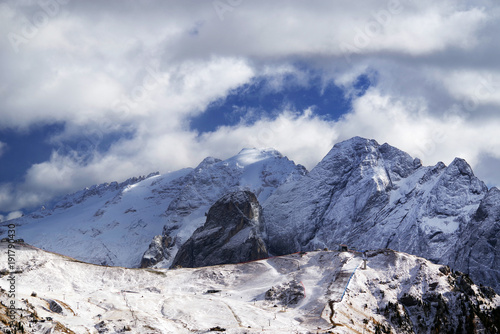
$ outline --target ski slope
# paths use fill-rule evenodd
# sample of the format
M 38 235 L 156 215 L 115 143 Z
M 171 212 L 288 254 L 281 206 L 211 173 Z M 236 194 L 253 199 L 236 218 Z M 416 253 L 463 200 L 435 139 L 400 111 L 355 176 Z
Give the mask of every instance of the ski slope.
M 459 314 L 458 305 L 450 304 L 455 295 L 459 296 L 461 292 L 453 292 L 451 274 L 442 274 L 442 267 L 418 257 L 388 250 L 369 252 L 367 270 L 358 268 L 352 276 L 343 299 L 338 300 L 339 292 L 346 288 L 345 272 L 350 275 L 362 260 L 359 254 L 350 252 L 320 251 L 294 254 L 247 263 L 188 269 L 131 269 L 88 264 L 26 245 L 16 245 L 15 302 L 23 317 L 23 327 L 31 333 L 209 333 L 210 329 L 223 328 L 229 333 L 311 333 L 332 331 L 336 333 L 373 333 L 377 324 L 385 324 L 398 331 L 381 310 L 389 302 L 397 303 L 406 293 L 425 300 L 430 293 L 443 295 L 450 300 L 449 311 Z M 300 297 L 296 303 L 289 303 L 290 298 L 274 299 L 266 298 L 270 289 L 285 286 L 291 282 L 298 282 L 299 289 L 294 292 Z M 500 306 L 500 298 L 496 295 L 490 299 L 480 296 L 478 287 L 472 286 L 484 308 Z M 6 243 L 1 243 L 1 273 L 7 273 Z M 6 275 L 0 282 L 3 291 L 10 288 Z M 2 291 L 0 299 L 7 306 L 11 299 Z M 50 303 L 59 305 L 62 312 L 51 311 Z M 418 313 L 414 309 L 411 320 L 416 324 Z M 433 321 L 431 308 L 429 322 Z

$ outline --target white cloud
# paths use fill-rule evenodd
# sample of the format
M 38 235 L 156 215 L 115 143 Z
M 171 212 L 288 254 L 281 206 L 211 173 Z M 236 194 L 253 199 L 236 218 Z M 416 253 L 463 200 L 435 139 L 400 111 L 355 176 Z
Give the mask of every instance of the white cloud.
M 23 213 L 20 211 L 14 211 L 12 212 L 11 212 L 5 216 L 6 215 L 0 215 L 0 222 L 7 221 L 13 219 L 19 218 L 19 217 L 23 216 Z
M 447 73 L 443 71 L 437 76 L 436 80 L 441 80 L 446 88 L 453 97 L 460 101 L 461 100 L 465 109 L 469 111 L 473 111 L 482 105 L 492 104 L 496 107 L 500 106 L 500 71 L 474 70 L 455 70 Z
M 449 163 L 454 156 L 461 156 L 476 166 L 488 156 L 489 167 L 496 163 L 500 149 L 495 130 L 500 124 L 495 108 L 499 105 L 500 10 L 497 3 L 490 1 L 365 1 L 319 1 L 313 6 L 303 1 L 280 1 L 268 2 L 230 2 L 231 10 L 219 13 L 210 1 L 193 3 L 169 1 L 72 1 L 47 14 L 48 20 L 26 35 L 35 15 L 44 9 L 37 3 L 9 1 L 0 6 L 0 32 L 3 37 L 13 33 L 25 38 L 16 46 L 7 38 L 0 39 L 0 96 L 1 128 L 26 129 L 40 123 L 65 122 L 65 131 L 52 139 L 52 143 L 65 143 L 67 139 L 82 138 L 76 145 L 64 146 L 47 161 L 31 166 L 22 184 L 0 184 L 0 210 L 7 211 L 40 204 L 54 196 L 94 183 L 117 180 L 157 170 L 166 171 L 195 165 L 207 155 L 225 158 L 236 153 L 243 147 L 273 147 L 309 168 L 322 158 L 336 141 L 358 135 L 385 141 L 422 158 L 429 165 L 441 160 Z M 293 64 L 305 64 L 323 74 L 325 81 L 332 80 L 345 89 L 346 95 L 354 98 L 353 110 L 337 122 L 324 120 L 310 111 L 296 113 L 284 108 L 276 118 L 263 118 L 252 124 L 221 127 L 215 132 L 201 134 L 188 130 L 189 117 L 202 113 L 208 104 L 259 76 L 267 76 L 269 91 L 283 90 L 283 78 L 293 74 L 298 84 L 307 85 L 308 71 Z M 365 96 L 356 99 L 353 85 L 360 74 L 369 74 L 374 85 Z M 106 153 L 95 150 L 106 134 L 125 131 L 132 137 L 115 142 Z M 74 152 L 83 147 L 88 147 L 85 158 Z M 0 143 L 0 156 L 7 145 Z M 492 84 L 483 86 L 484 77 Z
M 241 125 L 230 127 L 223 127 L 214 132 L 204 134 L 199 143 L 206 151 L 219 152 L 222 157 L 226 158 L 234 154 L 244 147 L 273 147 L 290 158 L 310 169 L 330 150 L 338 137 L 338 133 L 334 130 L 333 123 L 314 115 L 311 110 L 307 109 L 302 114 L 285 110 L 275 119 L 262 119 L 251 125 Z
M 14 212 L 10 212 L 6 217 L 6 220 L 9 220 L 18 218 L 22 216 L 24 214 L 20 211 L 12 211 Z
M 340 69 L 336 74 L 343 75 L 350 71 L 344 58 L 351 56 L 341 47 L 346 43 L 355 47 L 354 57 L 394 54 L 400 57 L 424 55 L 458 49 L 472 50 L 480 41 L 479 29 L 496 18 L 483 7 L 459 5 L 452 1 L 372 1 L 361 4 L 346 0 L 338 2 L 318 2 L 314 7 L 299 1 L 247 2 L 237 4 L 221 18 L 210 2 L 193 5 L 154 1 L 138 5 L 133 2 L 112 2 L 101 4 L 74 2 L 62 3 L 49 13 L 36 3 L 28 6 L 11 1 L 3 6 L 1 30 L 4 34 L 26 35 L 26 28 L 33 24 L 37 13 L 45 13 L 48 19 L 34 28 L 16 53 L 8 39 L 0 40 L 0 48 L 5 51 L 0 64 L 4 78 L 1 89 L 2 127 L 24 127 L 41 122 L 63 121 L 72 124 L 86 125 L 101 122 L 133 122 L 139 117 L 157 118 L 169 118 L 171 122 L 181 121 L 186 115 L 201 111 L 209 98 L 223 94 L 226 90 L 256 74 L 264 74 L 269 67 L 260 68 L 259 64 L 273 61 L 272 67 L 289 69 L 286 59 L 296 57 L 324 59 L 330 57 L 329 68 Z M 197 34 L 189 34 L 195 27 Z
M 449 164 L 456 156 L 466 159 L 473 168 L 481 164 L 484 155 L 500 158 L 500 139 L 496 134 L 500 126 L 500 119 L 471 120 L 461 115 L 450 113 L 437 116 L 429 112 L 427 102 L 423 99 L 408 99 L 381 94 L 377 89 L 373 88 L 354 102 L 353 111 L 337 123 L 335 127 L 339 134 L 339 139 L 345 139 L 358 135 L 376 139 L 381 143 L 386 142 L 422 159 L 424 164 L 431 165 L 441 161 Z M 485 180 L 492 184 L 500 184 L 500 176 L 493 177 L 484 173 Z

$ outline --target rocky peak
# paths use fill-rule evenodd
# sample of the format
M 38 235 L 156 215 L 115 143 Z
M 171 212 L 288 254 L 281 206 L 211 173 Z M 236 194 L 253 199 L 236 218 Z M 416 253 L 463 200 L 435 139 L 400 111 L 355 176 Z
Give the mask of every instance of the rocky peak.
M 379 147 L 379 150 L 387 168 L 390 171 L 399 178 L 405 178 L 412 174 L 414 171 L 422 166 L 422 161 L 418 158 L 413 158 L 408 154 L 386 143 Z
M 180 249 L 173 262 L 172 266 L 193 267 L 232 263 L 237 263 L 266 258 L 268 255 L 266 247 L 261 237 L 263 225 L 262 220 L 262 210 L 255 194 L 249 191 L 237 191 L 223 196 L 209 210 L 205 224 L 196 230 Z
M 199 170 L 199 169 L 208 167 L 212 165 L 221 161 L 220 159 L 212 157 L 206 157 L 195 169 L 195 170 Z

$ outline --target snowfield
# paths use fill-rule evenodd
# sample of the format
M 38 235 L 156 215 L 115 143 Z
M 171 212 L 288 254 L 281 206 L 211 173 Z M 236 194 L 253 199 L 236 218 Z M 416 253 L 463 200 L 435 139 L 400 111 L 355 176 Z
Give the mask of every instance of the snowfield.
M 426 333 L 431 331 L 437 320 L 442 323 L 449 322 L 455 330 L 460 324 L 462 305 L 469 311 L 479 304 L 477 314 L 489 316 L 489 309 L 496 309 L 500 304 L 500 298 L 492 291 L 464 282 L 465 277 L 449 272 L 449 268 L 435 264 L 416 256 L 385 250 L 367 252 L 367 266 L 364 270 L 362 254 L 352 252 L 320 251 L 294 254 L 247 263 L 188 269 L 130 269 L 89 264 L 27 245 L 16 244 L 16 270 L 11 275 L 7 269 L 7 242 L 0 243 L 1 256 L 1 305 L 7 305 L 14 300 L 25 331 L 29 333 L 208 333 L 224 329 L 227 333 L 375 333 L 376 328 L 391 328 L 393 333 Z M 15 279 L 15 298 L 8 298 L 9 278 L 13 275 Z M 483 325 L 474 311 L 469 312 L 479 331 Z M 462 323 L 463 329 L 468 320 L 464 315 Z

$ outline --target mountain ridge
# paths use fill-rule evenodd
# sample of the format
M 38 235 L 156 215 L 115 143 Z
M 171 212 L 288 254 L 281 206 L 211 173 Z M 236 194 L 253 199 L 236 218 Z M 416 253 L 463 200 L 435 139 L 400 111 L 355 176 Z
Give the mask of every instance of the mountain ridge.
M 336 144 L 320 162 L 309 172 L 273 149 L 243 149 L 235 156 L 225 160 L 207 157 L 197 167 L 163 175 L 153 175 L 121 189 L 102 194 L 96 193 L 78 205 L 87 205 L 76 215 L 68 215 L 72 208 L 57 207 L 55 211 L 66 212 L 66 216 L 56 219 L 54 214 L 35 218 L 24 217 L 14 221 L 19 224 L 19 235 L 28 242 L 93 263 L 136 267 L 140 264 L 161 268 L 170 268 L 179 249 L 206 220 L 206 214 L 214 203 L 229 192 L 247 190 L 254 192 L 262 208 L 264 217 L 263 240 L 271 256 L 334 247 L 343 242 L 356 249 L 372 249 L 389 248 L 421 256 L 469 274 L 480 283 L 500 289 L 500 273 L 495 270 L 500 264 L 500 250 L 496 242 L 500 236 L 499 192 L 497 188 L 489 188 L 476 177 L 465 160 L 456 157 L 448 167 L 442 161 L 433 166 L 423 166 L 420 160 L 386 143 L 381 145 L 374 140 L 355 137 Z M 29 237 L 39 232 L 35 223 L 57 233 L 44 236 L 36 235 L 35 242 Z M 72 245 L 81 238 L 94 252 Z M 68 226 L 69 218 L 74 226 Z

